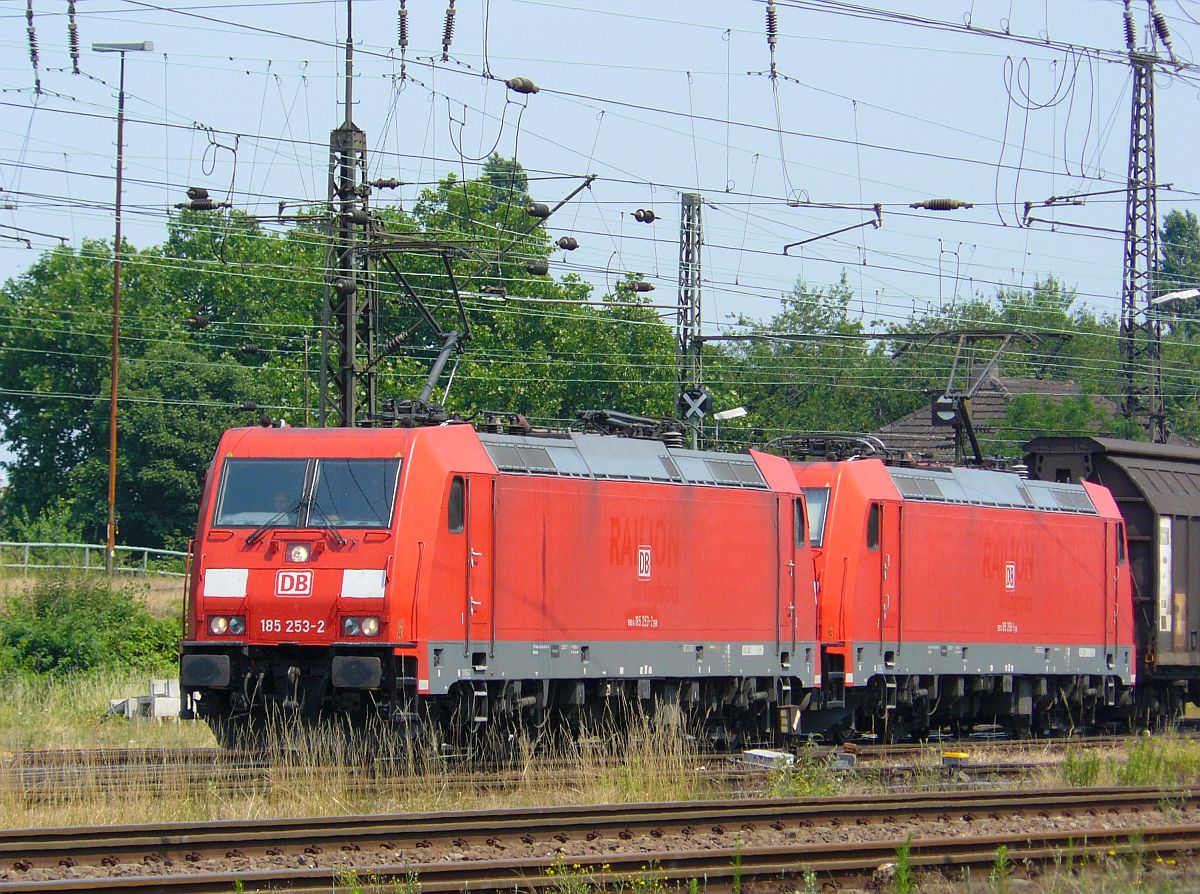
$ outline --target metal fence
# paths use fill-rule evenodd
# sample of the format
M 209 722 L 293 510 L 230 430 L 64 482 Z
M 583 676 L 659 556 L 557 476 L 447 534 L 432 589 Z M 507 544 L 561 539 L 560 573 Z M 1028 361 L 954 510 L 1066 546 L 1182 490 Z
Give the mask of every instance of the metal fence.
M 23 572 L 38 570 L 60 570 L 105 571 L 105 544 L 67 543 L 14 542 L 0 541 L 0 568 L 19 569 Z M 187 552 L 119 545 L 115 547 L 114 570 L 123 573 L 183 577 Z

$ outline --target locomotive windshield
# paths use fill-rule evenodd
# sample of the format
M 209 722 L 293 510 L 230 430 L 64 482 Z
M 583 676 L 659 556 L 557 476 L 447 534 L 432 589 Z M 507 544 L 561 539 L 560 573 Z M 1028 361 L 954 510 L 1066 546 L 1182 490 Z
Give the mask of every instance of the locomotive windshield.
M 273 525 L 293 527 L 298 524 L 308 460 L 254 459 L 250 460 L 230 460 L 225 465 L 215 524 L 234 527 L 263 525 L 269 522 Z
M 213 524 L 226 527 L 356 527 L 388 527 L 395 498 L 400 459 L 231 459 L 225 463 Z
M 390 521 L 399 460 L 317 460 L 314 497 L 310 513 L 313 522 L 335 526 L 356 527 L 386 527 Z

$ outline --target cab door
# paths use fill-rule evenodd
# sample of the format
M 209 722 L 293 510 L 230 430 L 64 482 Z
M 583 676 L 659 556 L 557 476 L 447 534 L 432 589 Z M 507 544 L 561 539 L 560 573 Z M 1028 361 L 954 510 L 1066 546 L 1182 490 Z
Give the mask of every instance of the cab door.
M 873 550 L 879 561 L 880 637 L 881 643 L 899 642 L 900 636 L 901 596 L 901 569 L 900 565 L 901 535 L 900 515 L 903 507 L 898 503 L 875 502 L 871 504 L 868 520 L 868 548 Z
M 815 621 L 816 609 L 815 593 L 808 575 L 803 572 L 813 567 L 809 545 L 808 523 L 805 499 L 797 495 L 792 501 L 791 573 L 788 620 L 790 631 L 791 655 L 796 655 L 800 615 L 810 607 Z
M 1110 666 L 1115 657 L 1115 651 L 1118 641 L 1118 607 L 1120 566 L 1125 563 L 1124 544 L 1121 526 L 1114 522 L 1106 522 L 1105 578 L 1104 619 L 1104 649 Z
M 473 660 L 483 651 L 488 657 L 494 653 L 494 617 L 493 608 L 495 565 L 495 480 L 489 475 L 469 475 L 466 480 L 466 577 L 465 634 Z

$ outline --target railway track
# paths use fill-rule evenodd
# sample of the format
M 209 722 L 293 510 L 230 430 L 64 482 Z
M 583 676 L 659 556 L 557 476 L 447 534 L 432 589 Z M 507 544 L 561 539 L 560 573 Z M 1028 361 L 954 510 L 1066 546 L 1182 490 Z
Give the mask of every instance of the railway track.
M 108 749 L 17 752 L 0 757 L 0 789 L 35 803 L 74 799 L 86 793 L 123 792 L 131 789 L 194 792 L 258 793 L 278 786 L 301 784 L 315 773 L 335 773 L 346 780 L 346 787 L 399 796 L 432 788 L 487 792 L 503 791 L 530 785 L 531 775 L 544 789 L 576 784 L 582 774 L 621 766 L 616 759 L 596 761 L 583 768 L 578 762 L 536 757 L 532 764 L 519 767 L 500 765 L 472 769 L 469 761 L 451 757 L 417 772 L 385 760 L 352 765 L 322 764 L 291 753 L 268 755 L 207 748 L 175 749 Z M 856 755 L 857 765 L 837 772 L 871 782 L 897 786 L 920 776 L 975 781 L 1035 773 L 1040 764 L 1030 759 L 1000 762 L 986 759 L 998 750 L 1010 757 L 1055 757 L 1067 748 L 1086 749 L 1118 746 L 1133 741 L 1127 737 L 1096 737 L 1092 738 L 1017 741 L 993 739 L 901 744 L 863 744 L 847 747 Z M 747 767 L 728 754 L 697 754 L 692 766 L 678 766 L 674 772 L 679 778 L 692 778 L 731 793 L 757 793 L 765 786 L 762 768 Z M 957 769 L 937 766 L 943 750 L 966 750 L 970 759 Z M 804 756 L 809 760 L 829 760 L 841 749 L 813 745 Z
M 729 840 L 759 829 L 782 833 L 820 826 L 858 826 L 912 819 L 971 822 L 1004 816 L 1049 815 L 1099 817 L 1156 810 L 1165 795 L 1158 789 L 1075 789 L 878 794 L 822 799 L 731 800 L 535 808 L 416 814 L 342 816 L 288 819 L 8 830 L 0 834 L 0 867 L 21 871 L 52 866 L 194 864 L 205 860 L 300 854 L 313 856 L 360 852 L 372 848 L 391 854 L 484 845 L 498 851 L 520 844 L 566 845 L 570 842 L 652 840 L 674 835 L 686 839 L 702 836 Z M 1176 811 L 1200 807 L 1200 787 L 1170 793 Z
M 264 792 L 277 787 L 302 786 L 318 775 L 338 774 L 343 790 L 367 792 L 396 797 L 432 791 L 503 792 L 520 788 L 565 789 L 578 785 L 604 768 L 538 767 L 533 770 L 497 770 L 482 772 L 444 772 L 409 774 L 342 765 L 312 766 L 233 765 L 172 767 L 128 765 L 119 767 L 77 768 L 69 771 L 26 769 L 18 773 L 0 774 L 0 789 L 32 803 L 50 803 L 133 790 L 181 793 L 223 793 L 229 796 Z M 839 777 L 856 779 L 865 784 L 902 785 L 918 780 L 957 780 L 964 784 L 1030 775 L 1046 765 L 1027 761 L 946 766 L 863 762 L 853 767 L 830 771 Z M 659 776 L 684 782 L 690 780 L 713 791 L 745 796 L 759 794 L 774 781 L 768 767 L 748 766 L 725 758 L 718 762 L 660 771 Z
M 1164 796 L 1158 790 L 1073 790 L 946 794 L 809 801 L 710 802 L 491 811 L 399 817 L 346 817 L 271 821 L 17 831 L 2 834 L 3 861 L 22 853 L 29 869 L 62 861 L 103 861 L 122 870 L 116 875 L 0 881 L 0 891 L 92 891 L 229 892 L 239 883 L 243 890 L 329 891 L 331 881 L 350 872 L 349 856 L 356 856 L 359 876 L 379 884 L 411 882 L 415 872 L 422 892 L 504 892 L 561 887 L 562 879 L 547 872 L 564 866 L 547 857 L 465 859 L 403 862 L 404 852 L 445 843 L 464 848 L 470 841 L 488 843 L 499 856 L 506 841 L 543 837 L 547 843 L 610 841 L 616 849 L 569 857 L 571 872 L 596 885 L 649 876 L 669 880 L 704 879 L 707 888 L 725 889 L 815 873 L 823 879 L 861 877 L 893 859 L 900 842 L 889 836 L 874 840 L 741 845 L 739 839 L 756 825 L 797 829 L 910 816 L 944 817 L 956 813 L 984 822 L 1002 813 L 1096 815 L 1096 828 L 928 838 L 911 841 L 911 863 L 917 867 L 990 867 L 1001 845 L 1015 864 L 1127 852 L 1139 857 L 1200 851 L 1200 823 L 1113 830 L 1098 827 L 1105 815 L 1149 810 Z M 308 854 L 332 853 L 327 865 L 232 871 L 179 871 L 134 876 L 128 872 L 140 854 L 149 867 L 161 867 L 175 854 L 186 868 L 190 858 L 232 847 L 226 860 L 288 847 L 305 847 Z M 683 835 L 703 827 L 728 839 L 694 848 L 633 848 L 624 844 L 653 841 L 657 832 Z M 1200 788 L 1172 794 L 1179 805 L 1195 807 L 1200 800 Z M 362 863 L 364 848 L 378 846 L 378 859 Z
M 99 748 L 35 749 L 0 752 L 0 769 L 87 766 L 118 766 L 135 765 L 242 764 L 289 757 L 287 750 L 267 756 L 261 752 L 227 750 L 216 747 L 169 748 L 131 747 L 103 747 Z M 1119 747 L 1135 740 L 1137 736 L 1127 735 L 1081 736 L 1023 739 L 976 736 L 936 739 L 905 743 L 880 743 L 867 740 L 857 740 L 845 746 L 815 744 L 810 748 L 813 755 L 822 756 L 844 749 L 870 758 L 893 758 L 916 755 L 950 749 L 988 750 L 999 749 L 1050 751 L 1072 748 Z M 1181 738 L 1200 738 L 1200 730 L 1190 725 L 1174 734 Z M 698 759 L 728 757 L 730 752 L 701 752 L 696 755 Z M 451 755 L 439 759 L 447 763 L 464 757 Z

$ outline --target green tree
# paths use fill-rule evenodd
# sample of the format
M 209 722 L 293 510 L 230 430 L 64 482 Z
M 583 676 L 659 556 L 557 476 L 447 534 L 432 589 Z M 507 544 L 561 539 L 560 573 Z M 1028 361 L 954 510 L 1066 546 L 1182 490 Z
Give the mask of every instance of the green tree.
M 1159 291 L 1166 292 L 1195 288 L 1200 285 L 1200 219 L 1191 211 L 1174 209 L 1168 214 L 1160 231 L 1161 261 Z M 1168 303 L 1161 308 L 1162 315 L 1172 326 L 1181 328 L 1190 334 L 1196 330 L 1200 300 L 1193 299 L 1188 301 L 1176 301 Z
M 118 449 L 119 542 L 148 546 L 181 546 L 193 530 L 201 476 L 225 427 L 256 423 L 259 412 L 242 409 L 248 403 L 294 424 L 304 424 L 315 401 L 324 256 L 323 234 L 304 226 L 281 235 L 244 216 L 185 213 L 171 220 L 164 243 L 143 249 L 124 246 Z M 388 206 L 376 209 L 391 233 L 417 234 L 457 248 L 453 279 L 469 306 L 472 338 L 454 369 L 452 389 L 434 394 L 466 417 L 487 409 L 517 411 L 549 425 L 571 421 L 578 407 L 611 406 L 638 412 L 669 413 L 673 405 L 672 334 L 650 308 L 612 295 L 598 307 L 589 287 L 575 276 L 557 278 L 542 272 L 554 251 L 543 225 L 526 214 L 528 179 L 518 163 L 495 156 L 478 179 L 463 182 L 452 175 L 422 194 L 410 214 Z M 103 539 L 106 514 L 111 306 L 111 247 L 90 241 L 77 250 L 49 251 L 0 291 L 0 425 L 16 457 L 0 514 L 7 531 L 65 529 L 94 541 Z M 399 283 L 380 277 L 380 339 L 396 338 L 394 353 L 378 365 L 381 396 L 416 396 L 440 345 Z M 409 253 L 398 256 L 402 271 L 446 329 L 461 328 L 450 299 L 452 281 L 437 255 Z
M 198 480 L 224 427 L 255 421 L 239 406 L 252 400 L 280 413 L 296 413 L 302 375 L 296 331 L 310 331 L 319 290 L 318 245 L 306 235 L 273 236 L 238 214 L 227 220 L 185 214 L 172 221 L 164 244 L 144 250 L 123 248 L 122 328 L 118 415 L 118 524 L 121 541 L 150 546 L 180 546 L 194 525 Z M 0 329 L 5 347 L 0 353 L 0 411 L 5 437 L 16 455 L 3 511 L 10 530 L 23 519 L 25 526 L 51 507 L 60 515 L 65 504 L 71 512 L 65 523 L 91 541 L 103 540 L 106 520 L 111 332 L 111 251 L 102 243 L 88 242 L 77 252 L 62 248 L 42 255 L 27 272 L 0 289 Z
M 870 431 L 887 420 L 895 408 L 894 381 L 883 349 L 866 339 L 861 321 L 852 317 L 849 309 L 853 294 L 844 276 L 840 282 L 820 289 L 799 281 L 783 301 L 783 310 L 765 324 L 745 319 L 738 321 L 747 328 L 748 339 L 713 352 L 705 363 L 717 407 L 746 406 L 750 412 L 742 421 L 721 427 L 723 438 L 744 437 L 760 443 L 794 431 Z

